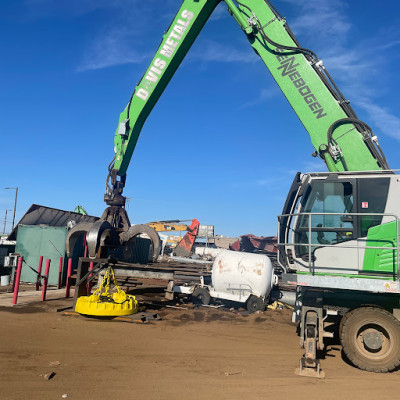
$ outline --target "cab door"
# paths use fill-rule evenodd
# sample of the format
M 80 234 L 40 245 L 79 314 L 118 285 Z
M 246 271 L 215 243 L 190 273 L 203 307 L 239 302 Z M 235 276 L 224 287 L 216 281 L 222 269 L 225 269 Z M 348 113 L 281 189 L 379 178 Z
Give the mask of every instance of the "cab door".
M 295 258 L 298 269 L 307 271 L 311 268 L 313 273 L 356 273 L 359 268 L 359 263 L 357 247 L 357 218 L 353 215 L 357 202 L 357 183 L 355 179 L 338 179 L 336 175 L 323 179 L 315 179 L 311 181 L 308 191 L 304 196 L 301 205 L 300 213 L 294 229 L 295 251 Z
M 359 214 L 357 218 L 357 238 L 358 242 L 360 271 L 365 274 L 372 275 L 378 274 L 395 275 L 397 271 L 397 258 L 396 249 L 397 243 L 394 239 L 396 230 L 395 225 L 396 217 L 388 215 L 383 216 L 386 210 L 390 181 L 390 177 L 363 177 L 357 179 L 357 190 L 358 196 L 357 211 Z M 372 248 L 368 249 L 368 246 L 381 248 Z M 383 223 L 382 227 L 378 227 Z

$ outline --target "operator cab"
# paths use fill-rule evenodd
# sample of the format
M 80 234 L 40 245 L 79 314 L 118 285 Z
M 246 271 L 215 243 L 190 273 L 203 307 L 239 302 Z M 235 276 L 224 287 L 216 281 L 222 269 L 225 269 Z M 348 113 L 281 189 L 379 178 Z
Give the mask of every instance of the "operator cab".
M 400 196 L 400 180 L 398 175 L 387 171 L 369 172 L 321 173 L 296 174 L 282 213 L 279 217 L 278 259 L 283 268 L 304 272 L 328 274 L 370 274 L 397 274 L 397 257 L 398 217 L 400 213 L 400 205 L 395 200 Z

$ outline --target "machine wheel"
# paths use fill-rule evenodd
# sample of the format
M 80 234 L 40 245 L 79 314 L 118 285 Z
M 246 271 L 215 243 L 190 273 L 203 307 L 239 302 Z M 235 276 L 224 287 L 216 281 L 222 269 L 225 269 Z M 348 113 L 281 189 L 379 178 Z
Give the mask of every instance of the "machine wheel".
M 198 287 L 200 288 L 196 288 L 191 296 L 192 300 L 194 304 L 199 304 L 208 305 L 210 302 L 211 297 L 209 292 L 207 289 Z
M 258 311 L 264 311 L 265 309 L 265 304 L 262 298 L 252 295 L 251 295 L 247 301 L 247 310 L 251 313 Z
M 397 368 L 400 364 L 400 322 L 391 314 L 386 310 L 375 307 L 362 307 L 354 310 L 346 314 L 343 318 L 340 327 L 340 338 L 344 353 L 352 363 L 360 369 L 375 372 L 390 372 Z

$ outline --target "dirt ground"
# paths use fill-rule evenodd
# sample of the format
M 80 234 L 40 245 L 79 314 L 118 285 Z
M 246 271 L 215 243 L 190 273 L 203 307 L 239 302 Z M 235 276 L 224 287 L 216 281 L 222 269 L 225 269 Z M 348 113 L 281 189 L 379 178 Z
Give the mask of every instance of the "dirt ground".
M 163 308 L 154 310 L 162 316 L 162 320 L 143 324 L 103 321 L 77 316 L 64 316 L 56 309 L 73 304 L 71 300 L 53 300 L 16 308 L 0 307 L 0 399 L 58 399 L 63 398 L 84 400 L 97 399 L 221 399 L 342 399 L 397 399 L 400 373 L 376 374 L 360 371 L 346 363 L 342 358 L 339 345 L 333 345 L 322 362 L 327 379 L 321 380 L 296 376 L 294 371 L 302 354 L 289 310 L 269 310 L 262 314 L 240 315 L 236 312 L 211 309 L 202 307 L 185 309 Z M 55 376 L 50 380 L 45 380 L 42 375 L 55 371 Z

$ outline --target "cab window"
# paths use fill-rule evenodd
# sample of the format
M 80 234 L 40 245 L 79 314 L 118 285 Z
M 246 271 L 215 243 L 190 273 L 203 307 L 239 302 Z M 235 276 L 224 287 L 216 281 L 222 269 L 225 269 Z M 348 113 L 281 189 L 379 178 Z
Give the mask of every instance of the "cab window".
M 385 212 L 387 198 L 390 182 L 390 178 L 364 178 L 358 180 L 358 192 L 359 212 L 369 214 L 379 214 L 377 215 L 364 215 L 360 216 L 360 237 L 366 237 L 368 233 L 368 229 L 381 223 L 383 216 L 379 215 Z
M 299 218 L 297 226 L 295 230 L 296 236 L 296 243 L 309 244 L 309 225 L 311 219 L 311 243 L 317 247 L 324 245 L 334 244 L 344 241 L 349 240 L 353 238 L 353 218 L 345 214 L 353 213 L 353 185 L 349 182 L 320 182 L 316 181 L 312 185 L 310 190 L 303 200 L 302 213 L 311 213 L 311 216 L 302 214 Z M 301 255 L 308 253 L 308 246 L 303 246 L 299 245 L 296 252 Z M 339 215 L 329 215 L 329 213 L 336 213 Z

